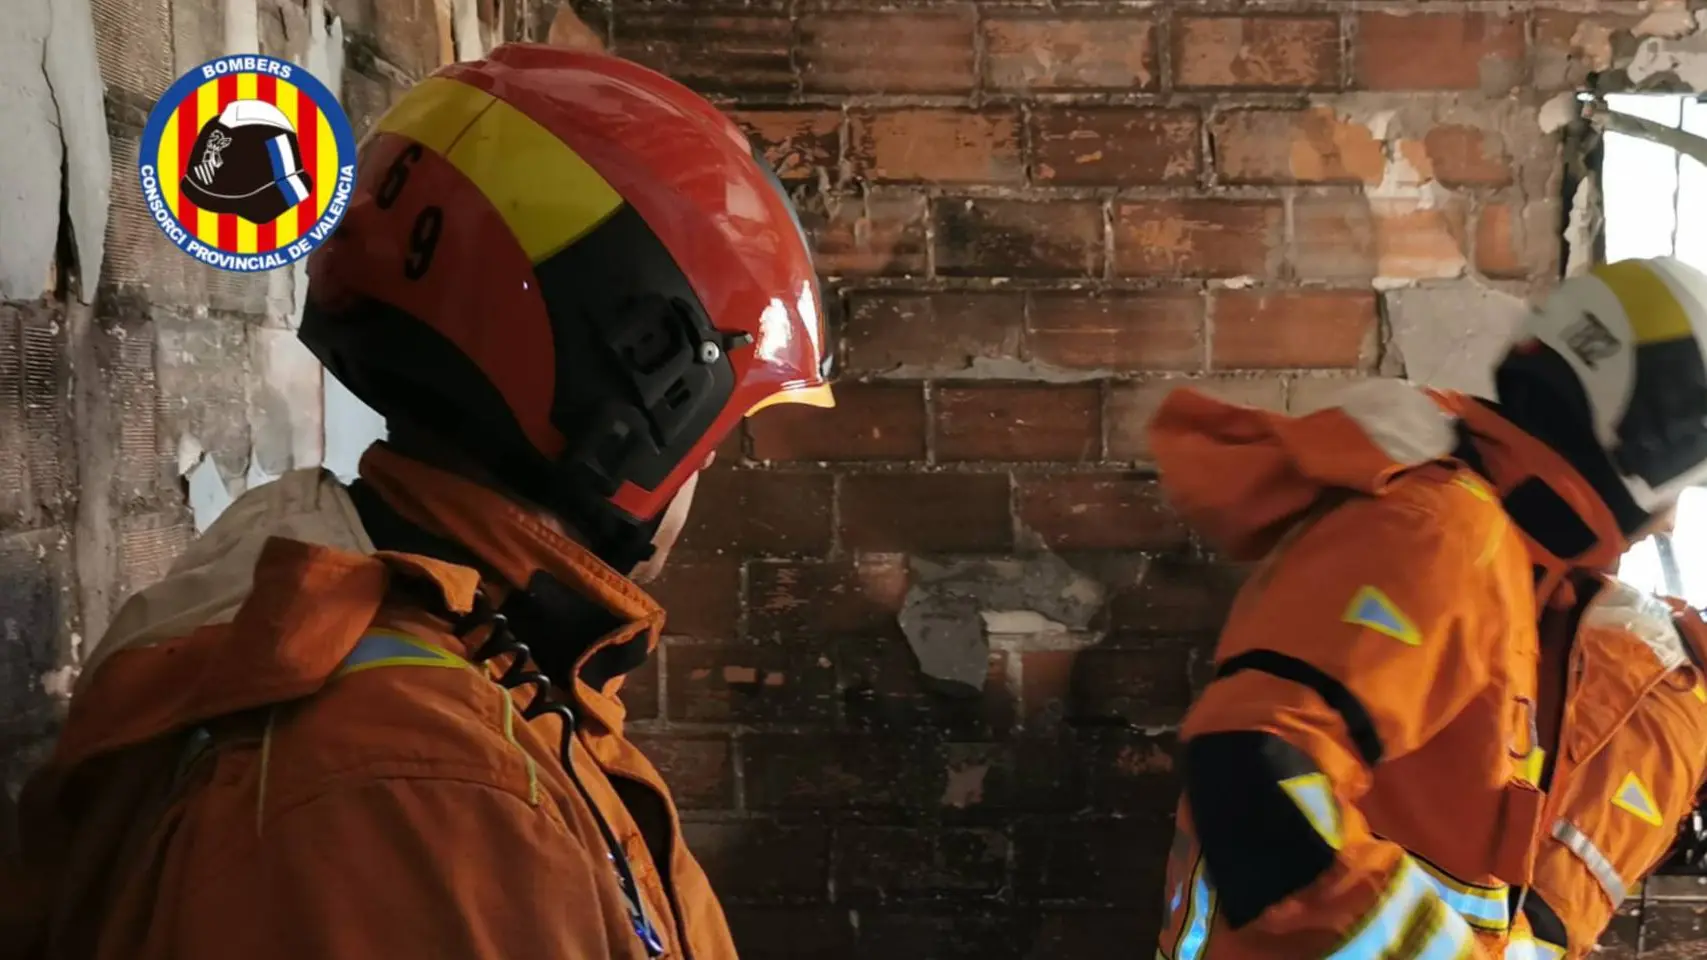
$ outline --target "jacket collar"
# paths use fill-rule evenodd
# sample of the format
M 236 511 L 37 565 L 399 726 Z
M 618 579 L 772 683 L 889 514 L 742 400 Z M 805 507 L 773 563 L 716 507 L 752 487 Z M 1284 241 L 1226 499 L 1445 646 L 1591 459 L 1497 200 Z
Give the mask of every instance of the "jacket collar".
M 360 464 L 360 478 L 403 522 L 452 547 L 453 554 L 438 559 L 475 566 L 482 572 L 482 591 L 501 609 L 547 671 L 562 681 L 572 676 L 583 707 L 612 728 L 620 723 L 620 707 L 606 697 L 610 680 L 642 662 L 657 647 L 665 611 L 645 591 L 539 516 L 497 493 L 468 480 L 403 456 L 382 443 L 366 452 Z M 392 547 L 370 528 L 381 549 Z M 591 638 L 576 637 L 593 623 Z
M 1489 405 L 1467 395 L 1439 394 L 1436 399 L 1459 419 L 1462 440 L 1456 455 L 1480 473 L 1498 492 L 1525 545 L 1535 571 L 1538 602 L 1567 606 L 1577 599 L 1571 584 L 1573 574 L 1611 572 L 1628 546 L 1612 511 L 1581 474 L 1551 447 L 1518 428 Z

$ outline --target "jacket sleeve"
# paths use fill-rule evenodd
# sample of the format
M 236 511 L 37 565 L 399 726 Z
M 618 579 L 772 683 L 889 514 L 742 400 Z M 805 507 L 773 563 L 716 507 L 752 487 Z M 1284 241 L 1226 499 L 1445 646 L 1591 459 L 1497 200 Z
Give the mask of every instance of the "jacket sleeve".
M 510 960 L 525 957 L 570 957 L 588 960 L 634 960 L 643 956 L 610 872 L 566 828 L 551 810 L 485 784 L 443 779 L 378 779 L 336 789 L 266 819 L 258 851 L 248 862 L 228 863 L 223 875 L 179 898 L 179 956 L 191 960 L 238 957 L 260 960 L 312 957 L 328 960 L 368 960 L 378 957 L 430 957 L 445 960 Z
M 1421 868 L 1397 845 L 1372 836 L 1358 808 L 1376 766 L 1415 750 L 1448 724 L 1490 681 L 1490 642 L 1505 642 L 1505 633 L 1491 629 L 1504 612 L 1487 599 L 1506 529 L 1503 514 L 1454 499 L 1459 491 L 1434 488 L 1429 497 L 1356 498 L 1332 510 L 1284 544 L 1241 593 L 1218 648 L 1216 677 L 1189 713 L 1183 729 L 1187 815 L 1225 923 L 1286 947 L 1286 956 L 1431 957 L 1474 952 L 1466 920 L 1442 901 Z

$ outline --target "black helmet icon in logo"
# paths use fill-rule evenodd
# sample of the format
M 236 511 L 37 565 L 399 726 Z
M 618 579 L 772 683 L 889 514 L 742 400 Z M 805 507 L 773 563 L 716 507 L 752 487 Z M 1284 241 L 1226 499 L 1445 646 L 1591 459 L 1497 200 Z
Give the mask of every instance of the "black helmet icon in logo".
M 259 100 L 232 101 L 201 129 L 188 156 L 188 162 L 180 186 L 183 194 L 201 209 L 220 214 L 233 214 L 257 225 L 266 224 L 308 198 L 312 191 L 312 177 L 304 169 L 296 131 L 285 114 L 272 104 Z

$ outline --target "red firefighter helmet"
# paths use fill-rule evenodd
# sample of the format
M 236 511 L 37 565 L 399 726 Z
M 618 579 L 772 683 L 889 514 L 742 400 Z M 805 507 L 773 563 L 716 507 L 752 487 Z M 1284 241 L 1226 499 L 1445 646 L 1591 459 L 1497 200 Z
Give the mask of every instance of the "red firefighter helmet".
M 410 422 L 473 457 L 516 493 L 563 513 L 597 541 L 601 526 L 649 528 L 679 488 L 748 413 L 781 401 L 831 406 L 818 285 L 798 217 L 776 177 L 736 127 L 700 96 L 655 72 L 618 58 L 528 44 L 499 46 L 486 60 L 450 65 L 418 85 L 384 116 L 362 146 L 359 171 L 341 228 L 310 258 L 310 290 L 300 337 L 340 381 L 387 419 Z

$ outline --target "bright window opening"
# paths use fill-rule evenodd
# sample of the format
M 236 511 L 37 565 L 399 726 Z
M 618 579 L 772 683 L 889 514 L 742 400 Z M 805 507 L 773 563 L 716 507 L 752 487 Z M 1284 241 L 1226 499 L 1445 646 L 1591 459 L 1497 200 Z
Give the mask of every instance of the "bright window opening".
M 1707 209 L 1707 168 L 1668 147 L 1616 133 L 1606 134 L 1601 177 L 1605 214 L 1605 254 L 1607 261 L 1669 255 L 1707 270 L 1707 218 L 1682 216 L 1682 211 Z M 1697 488 L 1686 492 L 1678 504 L 1675 529 L 1668 543 L 1652 537 L 1633 548 L 1620 563 L 1619 578 L 1641 589 L 1677 596 L 1698 607 L 1707 604 L 1707 490 Z M 1608 97 L 1609 108 L 1707 137 L 1707 104 L 1687 96 L 1617 95 Z

